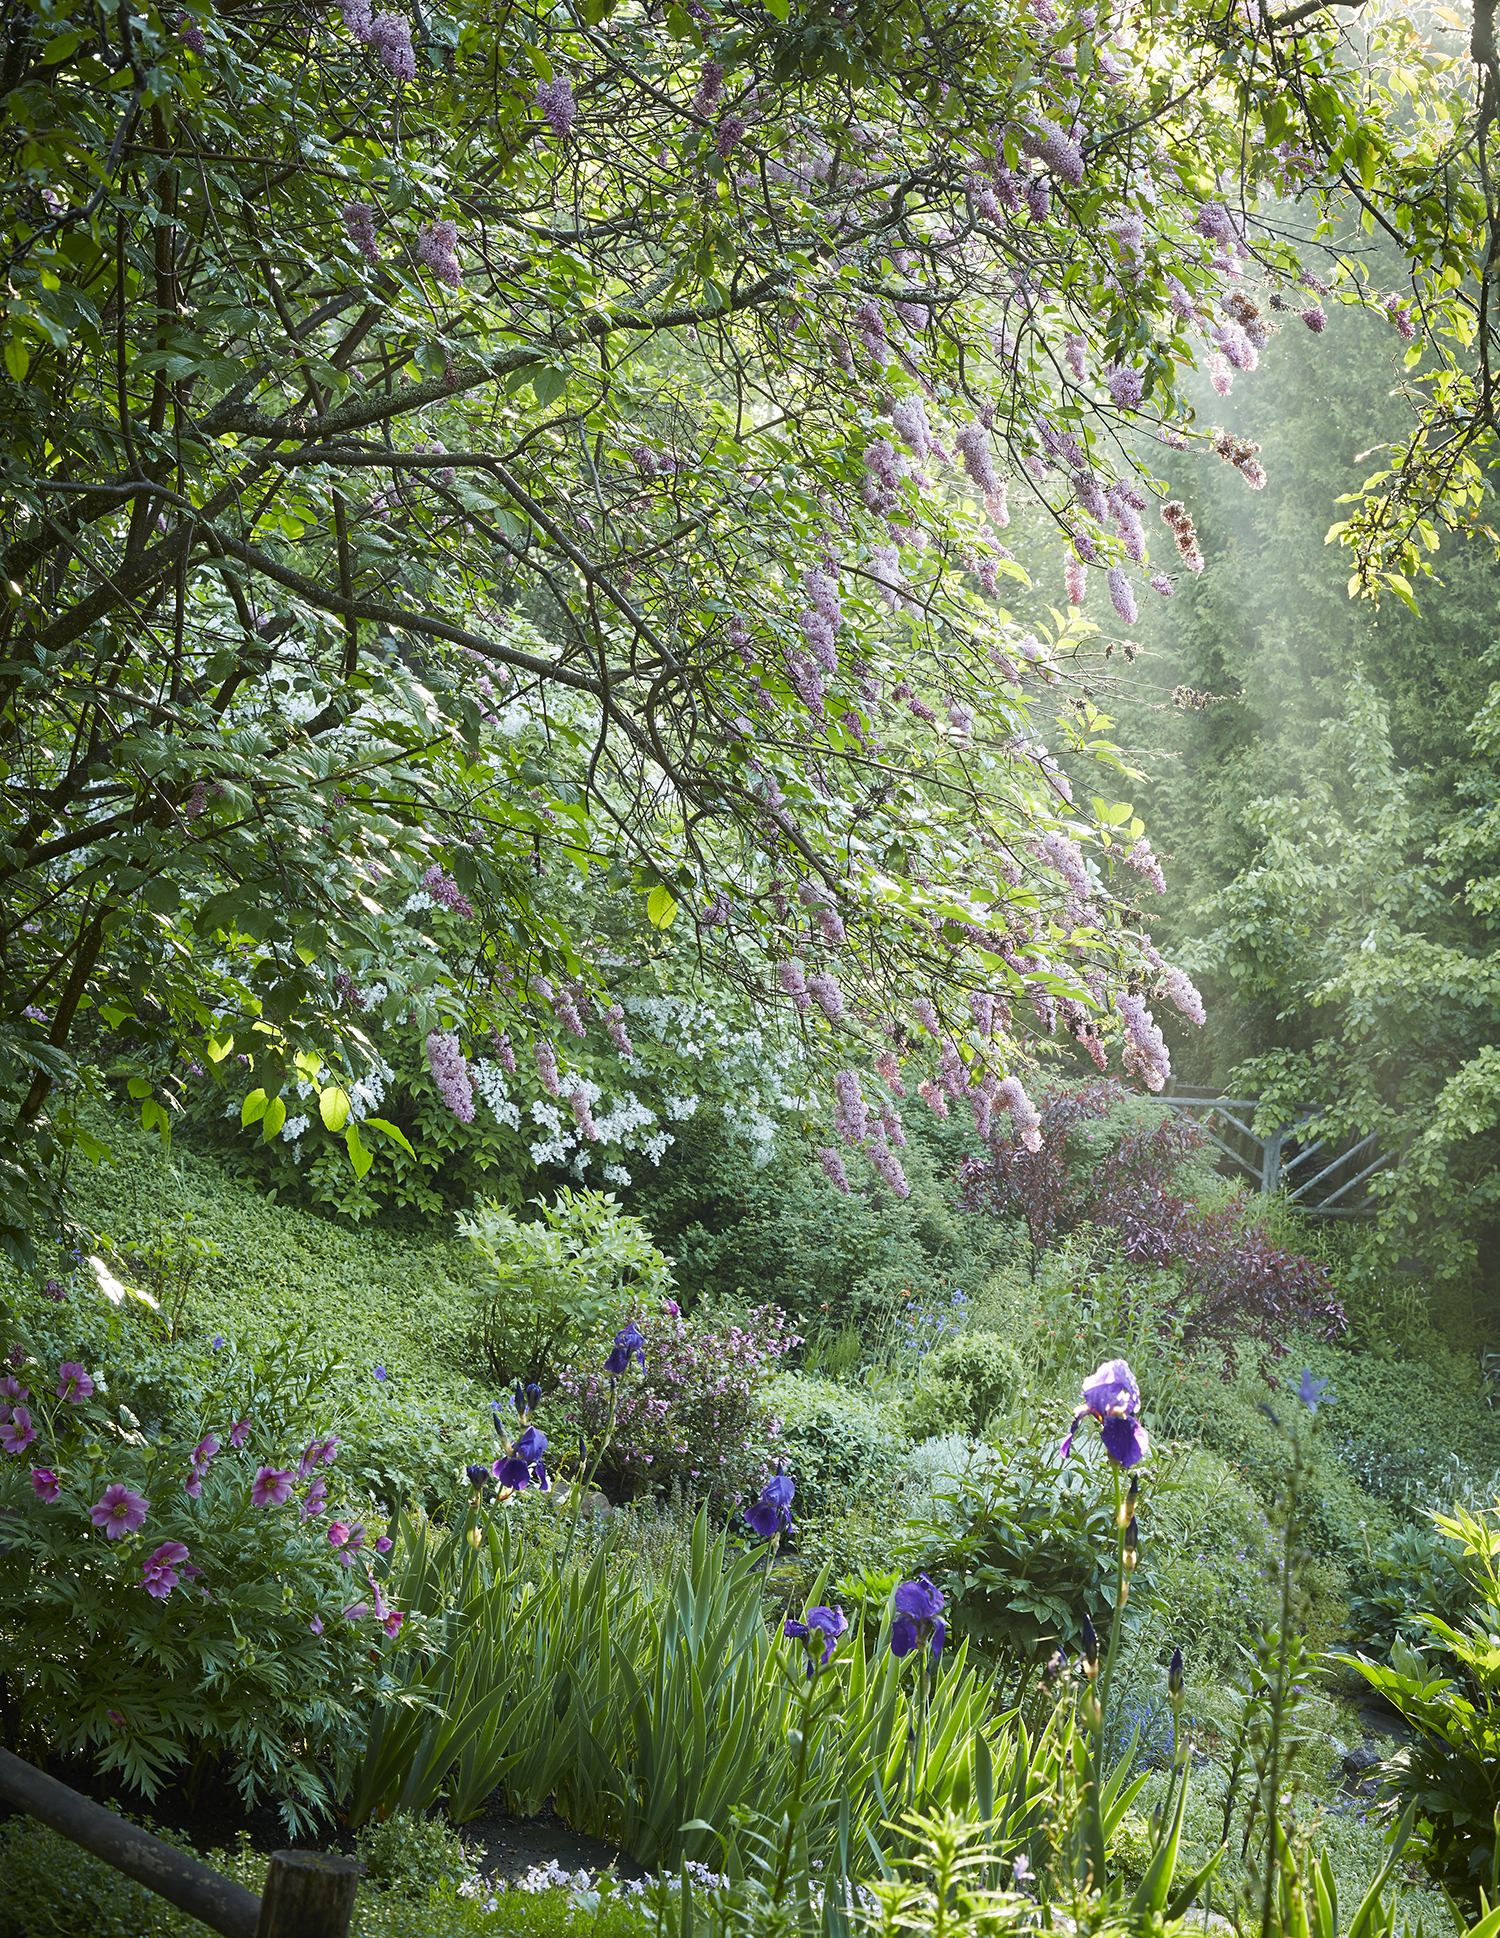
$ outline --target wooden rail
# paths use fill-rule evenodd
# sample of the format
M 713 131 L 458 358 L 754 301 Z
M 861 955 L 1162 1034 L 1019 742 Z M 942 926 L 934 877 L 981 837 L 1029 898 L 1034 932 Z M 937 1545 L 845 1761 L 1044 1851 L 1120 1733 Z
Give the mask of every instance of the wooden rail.
M 301 1852 L 277 1852 L 271 1857 L 264 1896 L 257 1898 L 252 1892 L 69 1788 L 8 1751 L 0 1750 L 0 1797 L 227 1938 L 347 1938 L 361 1866 L 354 1860 Z
M 1328 1146 L 1324 1139 L 1303 1145 L 1298 1135 L 1312 1113 L 1261 1138 L 1251 1127 L 1258 1101 L 1174 1086 L 1160 1101 L 1194 1120 L 1206 1140 L 1268 1196 L 1281 1189 L 1304 1214 L 1321 1217 L 1361 1217 L 1373 1215 L 1377 1207 L 1367 1192 L 1360 1203 L 1341 1202 L 1390 1162 L 1389 1156 L 1378 1151 L 1376 1135 L 1367 1136 L 1337 1153 L 1316 1175 L 1298 1178 L 1297 1171 Z M 1348 1167 L 1361 1156 L 1370 1160 L 1351 1174 Z M 1284 1153 L 1288 1142 L 1295 1147 L 1290 1157 Z

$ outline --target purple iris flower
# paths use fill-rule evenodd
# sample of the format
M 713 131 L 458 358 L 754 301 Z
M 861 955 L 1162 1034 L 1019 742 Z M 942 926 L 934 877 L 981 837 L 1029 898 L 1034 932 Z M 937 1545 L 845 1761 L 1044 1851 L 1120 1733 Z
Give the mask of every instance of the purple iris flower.
M 788 1616 L 784 1624 L 784 1635 L 790 1639 L 802 1639 L 808 1654 L 808 1674 L 810 1678 L 828 1663 L 840 1636 L 847 1630 L 848 1624 L 841 1607 L 833 1609 L 820 1605 L 807 1610 L 805 1620 L 800 1622 Z
M 892 1626 L 890 1644 L 892 1654 L 902 1659 L 929 1638 L 934 1663 L 940 1655 L 945 1641 L 946 1630 L 942 1615 L 944 1600 L 942 1593 L 923 1572 L 917 1579 L 902 1582 L 896 1591 L 894 1602 L 896 1618 Z
M 481 1465 L 469 1464 L 466 1469 L 468 1480 L 475 1489 L 483 1489 L 491 1477 L 490 1469 Z
M 542 1491 L 548 1491 L 550 1484 L 542 1458 L 548 1444 L 547 1437 L 534 1427 L 527 1427 L 516 1441 L 510 1456 L 497 1460 L 492 1471 L 502 1487 L 518 1492 L 535 1481 Z
M 646 1370 L 645 1349 L 645 1339 L 635 1322 L 631 1321 L 616 1333 L 614 1346 L 605 1363 L 605 1370 L 612 1378 L 623 1374 L 627 1369 L 632 1355 L 638 1358 L 642 1373 Z
M 1302 1373 L 1300 1385 L 1294 1390 L 1299 1398 L 1314 1414 L 1320 1404 L 1336 1402 L 1336 1396 L 1330 1390 L 1330 1382 L 1314 1375 L 1311 1370 L 1305 1368 Z
M 780 1529 L 791 1532 L 790 1506 L 795 1494 L 795 1481 L 778 1468 L 778 1473 L 766 1482 L 759 1500 L 744 1512 L 744 1518 L 753 1531 L 763 1539 L 770 1539 Z
M 1080 1406 L 1075 1412 L 1070 1429 L 1060 1448 L 1060 1458 L 1068 1459 L 1079 1422 L 1090 1414 L 1100 1422 L 1102 1440 L 1107 1456 L 1124 1470 L 1135 1466 L 1150 1453 L 1150 1439 L 1139 1418 L 1140 1392 L 1135 1376 L 1123 1358 L 1103 1362 L 1082 1386 Z

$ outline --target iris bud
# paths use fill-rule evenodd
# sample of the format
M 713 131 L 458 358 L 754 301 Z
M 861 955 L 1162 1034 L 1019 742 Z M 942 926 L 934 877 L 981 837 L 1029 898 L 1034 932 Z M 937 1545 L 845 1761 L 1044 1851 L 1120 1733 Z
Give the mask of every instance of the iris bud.
M 1184 1696 L 1184 1670 L 1182 1653 L 1180 1648 L 1174 1648 L 1169 1667 L 1168 1678 L 1168 1693 L 1174 1709 L 1180 1709 Z
M 1139 1563 L 1139 1550 L 1138 1529 L 1136 1517 L 1132 1515 L 1125 1529 L 1122 1556 L 1123 1567 L 1128 1571 L 1133 1570 Z

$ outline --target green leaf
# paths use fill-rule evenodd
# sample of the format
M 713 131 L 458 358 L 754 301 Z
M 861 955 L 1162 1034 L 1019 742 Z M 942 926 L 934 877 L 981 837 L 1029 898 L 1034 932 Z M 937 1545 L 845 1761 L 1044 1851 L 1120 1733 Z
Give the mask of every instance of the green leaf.
M 278 1096 L 266 1106 L 262 1119 L 262 1141 L 267 1142 L 279 1132 L 286 1120 L 287 1112 L 284 1100 Z
M 382 1118 L 376 1117 L 367 1117 L 364 1121 L 365 1127 L 378 1130 L 393 1140 L 415 1160 L 415 1153 L 411 1144 L 399 1127 Z
M 530 372 L 531 384 L 539 406 L 546 408 L 563 396 L 567 387 L 567 374 L 548 367 L 543 367 Z
M 267 1094 L 264 1089 L 258 1088 L 249 1092 L 242 1103 L 241 1114 L 241 1127 L 247 1127 L 251 1124 L 260 1120 L 265 1114 L 268 1103 Z
M 11 337 L 6 346 L 4 354 L 4 366 L 7 373 L 13 380 L 19 383 L 24 379 L 29 366 L 30 354 L 28 347 L 20 335 Z
M 670 926 L 676 915 L 678 907 L 677 901 L 664 886 L 658 885 L 651 892 L 647 900 L 647 915 L 653 926 L 663 931 Z
M 319 1091 L 319 1113 L 325 1128 L 334 1133 L 341 1131 L 348 1121 L 350 1106 L 348 1095 L 341 1087 L 330 1086 Z
M 152 1093 L 152 1086 L 149 1080 L 138 1076 L 133 1076 L 128 1080 L 127 1091 L 130 1097 L 137 1100 L 149 1097 Z
M 357 1179 L 362 1179 L 372 1165 L 373 1158 L 360 1139 L 358 1125 L 350 1124 L 345 1135 L 346 1146 L 351 1164 Z

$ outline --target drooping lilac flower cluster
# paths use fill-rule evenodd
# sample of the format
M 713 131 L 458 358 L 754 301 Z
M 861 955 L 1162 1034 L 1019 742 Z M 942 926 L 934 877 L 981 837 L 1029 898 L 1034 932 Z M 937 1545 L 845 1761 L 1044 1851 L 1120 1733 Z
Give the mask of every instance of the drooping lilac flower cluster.
M 1151 944 L 1150 936 L 1145 936 L 1142 945 L 1142 954 L 1146 961 L 1163 976 L 1167 995 L 1177 1008 L 1200 1028 L 1206 1021 L 1206 1014 L 1200 994 L 1185 973 L 1174 965 L 1167 964 Z
M 580 1014 L 573 994 L 565 988 L 558 990 L 546 977 L 538 976 L 533 979 L 532 989 L 537 998 L 549 1006 L 562 1026 L 575 1036 L 581 1038 L 585 1036 L 585 1024 Z
M 818 1149 L 817 1155 L 826 1176 L 840 1191 L 847 1195 L 850 1188 L 843 1160 L 836 1149 L 825 1146 Z
M 369 44 L 390 73 L 397 81 L 408 82 L 416 77 L 416 63 L 409 21 L 405 15 L 382 11 L 372 17 L 368 37 Z
M 836 636 L 842 621 L 842 613 L 836 580 L 820 568 L 809 568 L 804 575 L 804 589 L 811 603 L 799 616 L 799 623 L 810 651 L 821 667 L 830 675 L 836 674 L 838 666 Z
M 360 201 L 350 201 L 343 208 L 341 213 L 349 239 L 366 259 L 373 264 L 381 260 L 375 229 L 375 214 L 371 205 Z
M 1235 224 L 1224 204 L 1211 200 L 1201 207 L 1194 224 L 1199 233 L 1218 243 L 1226 253 L 1244 253 L 1244 247 Z
M 189 15 L 179 16 L 178 31 L 180 40 L 198 58 L 205 58 L 207 51 L 206 41 L 201 28 Z
M 1000 1082 L 994 1093 L 994 1102 L 1005 1107 L 1010 1113 L 1014 1130 L 1024 1148 L 1034 1153 L 1040 1150 L 1042 1145 L 1041 1118 L 1025 1091 L 1018 1077 L 1010 1074 Z
M 472 919 L 474 910 L 454 879 L 443 870 L 440 864 L 434 863 L 420 877 L 420 885 L 436 903 L 467 919 Z
M 709 117 L 717 105 L 722 92 L 724 69 L 721 63 L 710 59 L 703 63 L 693 103 L 694 111 L 702 117 Z
M 1267 481 L 1266 473 L 1258 461 L 1259 445 L 1221 430 L 1214 437 L 1214 449 L 1220 458 L 1234 466 L 1252 489 L 1263 489 Z
M 853 1145 L 862 1144 L 868 1132 L 868 1107 L 863 1097 L 860 1079 L 855 1071 L 847 1069 L 837 1073 L 834 1081 L 835 1091 L 838 1101 L 833 1117 L 833 1127 L 846 1143 Z
M 1078 896 L 1086 900 L 1092 894 L 1092 887 L 1081 852 L 1076 842 L 1057 829 L 1049 829 L 1038 839 L 1037 853 L 1063 877 Z
M 632 1043 L 624 1024 L 624 1010 L 618 1004 L 612 1005 L 602 1013 L 606 1030 L 619 1053 L 628 1061 L 633 1060 L 635 1054 Z
M 1086 596 L 1087 568 L 1078 558 L 1070 557 L 1065 561 L 1064 573 L 1066 597 L 1069 603 L 1079 608 L 1083 605 Z
M 366 43 L 370 40 L 372 19 L 371 10 L 367 0 L 340 0 L 342 17 L 346 28 L 358 42 Z
M 548 1039 L 539 1039 L 534 1047 L 540 1081 L 547 1093 L 555 1098 L 561 1095 L 558 1069 L 555 1048 Z
M 731 112 L 725 114 L 720 120 L 715 139 L 715 150 L 721 160 L 728 160 L 747 131 L 748 124 L 742 115 Z
M 827 890 L 815 882 L 803 882 L 798 889 L 799 898 L 812 915 L 825 942 L 832 947 L 842 947 L 847 939 L 845 925 Z
M 1083 336 L 1071 333 L 1064 337 L 1064 360 L 1077 383 L 1082 384 L 1086 381 L 1086 366 L 1085 362 L 1086 340 Z
M 1154 854 L 1149 840 L 1143 835 L 1123 857 L 1125 864 L 1145 876 L 1152 884 L 1158 894 L 1165 893 L 1166 884 L 1160 862 Z
M 883 1135 L 872 1135 L 865 1148 L 865 1153 L 873 1168 L 897 1198 L 903 1200 L 909 1197 L 911 1188 L 899 1161 L 887 1144 Z
M 425 1046 L 430 1069 L 439 1095 L 456 1118 L 463 1123 L 472 1123 L 475 1112 L 472 1081 L 456 1032 L 435 1030 L 427 1035 Z
M 461 271 L 456 253 L 457 235 L 456 223 L 451 220 L 440 219 L 420 224 L 416 248 L 417 259 L 449 287 L 458 288 L 461 282 Z
M 1192 518 L 1181 501 L 1169 500 L 1162 505 L 1161 516 L 1172 532 L 1180 555 L 1189 570 L 1199 574 L 1204 568 L 1204 559 L 1198 543 Z
M 896 508 L 902 481 L 906 473 L 906 461 L 894 448 L 889 439 L 879 437 L 868 446 L 864 455 L 865 476 L 862 481 L 861 494 L 867 508 L 878 516 L 886 516 Z
M 1116 406 L 1122 409 L 1135 409 L 1140 403 L 1144 393 L 1145 377 L 1143 372 L 1128 365 L 1114 365 L 1105 373 L 1105 383 Z
M 592 1115 L 591 1102 L 587 1092 L 581 1086 L 568 1092 L 568 1100 L 581 1133 L 589 1142 L 599 1142 L 601 1134 Z
M 891 421 L 897 433 L 913 452 L 920 464 L 934 448 L 934 440 L 923 402 L 919 395 L 896 402 L 891 411 Z
M 777 964 L 778 976 L 783 990 L 790 998 L 795 1009 L 801 1014 L 810 1011 L 812 1000 L 801 963 L 794 959 L 786 959 Z
M 1084 159 L 1081 147 L 1061 126 L 1045 117 L 1038 117 L 1035 130 L 1023 134 L 1022 145 L 1025 152 L 1038 160 L 1063 182 L 1072 187 L 1081 187 L 1084 174 Z
M 1417 325 L 1412 316 L 1409 304 L 1403 300 L 1398 292 L 1392 292 L 1385 300 L 1384 308 L 1403 340 L 1410 341 L 1417 336 Z
M 557 139 L 566 139 L 571 133 L 576 121 L 577 110 L 568 76 L 560 70 L 555 70 L 550 81 L 538 84 L 536 92 L 537 106 Z
M 988 432 L 981 423 L 976 420 L 960 428 L 954 437 L 954 445 L 963 460 L 965 471 L 971 481 L 981 492 L 998 496 L 1001 490 L 1001 484 L 994 467 Z
M 1300 310 L 1301 319 L 1308 329 L 1315 334 L 1320 334 L 1326 329 L 1327 317 L 1320 303 L 1315 302 Z
M 492 1027 L 491 1039 L 497 1058 L 507 1075 L 515 1076 L 517 1069 L 515 1055 L 508 1034 Z
M 1128 1073 L 1138 1076 L 1152 1093 L 1160 1091 L 1171 1072 L 1169 1055 L 1160 1031 L 1140 995 L 1123 991 L 1116 998 L 1116 1007 L 1123 1021 L 1125 1033 L 1123 1064 Z
M 837 1023 L 842 1020 L 844 1013 L 844 1000 L 839 984 L 830 972 L 821 971 L 808 977 L 806 984 L 807 989 L 817 1002 L 830 1023 Z
M 905 1088 L 901 1078 L 899 1063 L 894 1051 L 884 1050 L 876 1057 L 875 1066 L 878 1073 L 890 1089 L 898 1096 L 905 1096 Z
M 1125 625 L 1133 625 L 1137 622 L 1138 613 L 1133 591 L 1128 574 L 1123 566 L 1115 565 L 1109 568 L 1106 579 L 1112 605 Z
M 946 1119 L 949 1115 L 947 1102 L 938 1086 L 930 1079 L 924 1079 L 919 1082 L 917 1092 L 918 1096 L 939 1118 Z
M 908 586 L 901 564 L 898 547 L 892 543 L 872 547 L 870 557 L 870 572 L 880 597 L 887 609 L 895 613 L 904 602 Z M 993 576 L 993 565 L 989 568 Z

